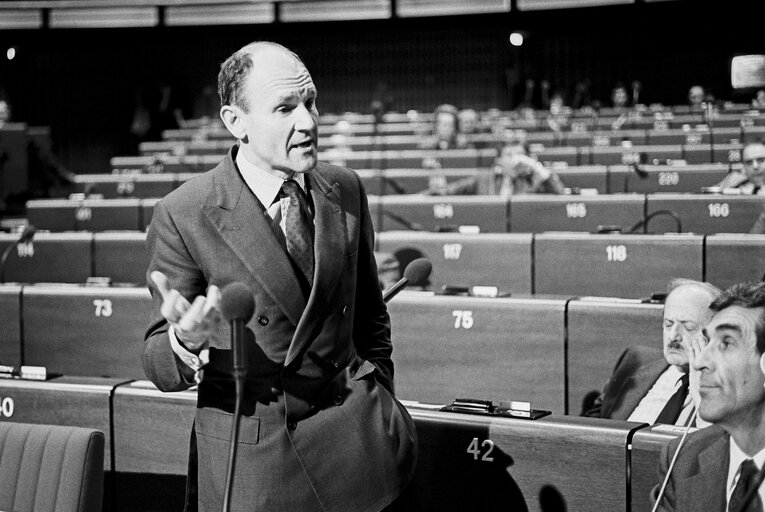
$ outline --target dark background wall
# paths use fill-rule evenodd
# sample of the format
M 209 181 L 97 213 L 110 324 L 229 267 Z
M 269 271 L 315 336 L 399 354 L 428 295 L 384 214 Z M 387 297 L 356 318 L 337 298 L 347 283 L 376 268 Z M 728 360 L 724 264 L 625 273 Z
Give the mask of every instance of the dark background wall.
M 394 110 L 431 110 L 439 103 L 450 102 L 462 107 L 510 109 L 520 98 L 511 96 L 507 77 L 549 79 L 553 87 L 571 94 L 576 83 L 589 78 L 593 98 L 607 101 L 614 82 L 642 81 L 644 102 L 684 103 L 689 86 L 697 82 L 708 87 L 718 99 L 750 100 L 752 92 L 737 97 L 729 86 L 729 58 L 736 53 L 765 53 L 765 41 L 760 30 L 744 30 L 741 10 L 735 3 L 706 12 L 697 2 L 675 2 L 585 9 L 417 19 L 213 27 L 0 31 L 0 49 L 18 47 L 16 60 L 0 59 L 0 86 L 14 105 L 14 120 L 51 127 L 59 156 L 75 172 L 109 172 L 108 161 L 111 156 L 136 153 L 136 145 L 129 132 L 138 91 L 149 91 L 162 82 L 171 84 L 179 105 L 191 117 L 193 101 L 204 85 L 213 84 L 220 62 L 235 49 L 254 39 L 269 39 L 283 43 L 299 53 L 311 71 L 319 91 L 319 106 L 321 112 L 367 111 L 380 83 L 385 82 Z M 515 29 L 527 33 L 526 43 L 520 48 L 509 46 L 508 35 Z

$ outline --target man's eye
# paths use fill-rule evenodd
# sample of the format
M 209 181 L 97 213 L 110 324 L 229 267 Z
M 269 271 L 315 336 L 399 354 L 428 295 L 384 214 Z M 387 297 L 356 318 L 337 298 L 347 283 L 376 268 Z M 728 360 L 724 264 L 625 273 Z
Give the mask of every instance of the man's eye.
M 285 113 L 289 112 L 295 108 L 291 105 L 282 105 L 277 108 L 278 113 L 279 112 Z

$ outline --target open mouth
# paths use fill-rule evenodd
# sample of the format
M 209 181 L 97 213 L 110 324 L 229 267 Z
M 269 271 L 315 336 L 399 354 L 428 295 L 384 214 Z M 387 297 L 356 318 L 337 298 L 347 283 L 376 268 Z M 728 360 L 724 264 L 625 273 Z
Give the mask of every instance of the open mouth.
M 292 148 L 303 149 L 309 149 L 313 147 L 313 141 L 309 139 L 305 141 L 298 144 L 293 144 Z

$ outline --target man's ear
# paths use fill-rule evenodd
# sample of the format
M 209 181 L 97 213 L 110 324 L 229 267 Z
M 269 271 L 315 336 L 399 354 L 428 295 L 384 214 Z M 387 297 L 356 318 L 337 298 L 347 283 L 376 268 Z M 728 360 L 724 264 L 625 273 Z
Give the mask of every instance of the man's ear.
M 761 370 L 765 375 L 765 353 L 763 353 L 760 358 L 760 366 Z
M 246 132 L 243 125 L 242 115 L 243 113 L 239 107 L 230 105 L 224 105 L 220 111 L 220 116 L 224 124 L 228 130 L 236 139 L 241 140 L 246 139 Z

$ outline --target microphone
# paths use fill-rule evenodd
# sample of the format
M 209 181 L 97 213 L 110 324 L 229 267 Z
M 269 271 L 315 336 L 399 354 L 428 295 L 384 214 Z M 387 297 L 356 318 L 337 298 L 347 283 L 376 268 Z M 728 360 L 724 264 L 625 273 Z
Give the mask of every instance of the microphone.
M 246 323 L 252 318 L 255 308 L 254 298 L 249 288 L 241 282 L 235 282 L 228 285 L 222 290 L 221 303 L 221 313 L 223 317 L 231 325 L 231 347 L 233 355 L 233 368 L 232 372 L 235 386 L 235 408 L 232 420 L 231 441 L 230 447 L 223 507 L 223 512 L 228 512 L 230 508 L 230 501 L 233 482 L 241 413 L 241 408 L 246 370 L 245 349 L 245 341 L 244 336 Z
M 5 283 L 5 270 L 7 261 L 12 251 L 18 246 L 31 240 L 36 232 L 36 228 L 31 224 L 26 226 L 24 230 L 21 234 L 18 239 L 17 239 L 7 247 L 0 258 L 0 284 Z
M 404 271 L 403 277 L 391 287 L 383 292 L 383 301 L 387 303 L 410 283 L 416 285 L 426 280 L 429 276 L 432 270 L 432 264 L 427 258 L 418 258 L 408 264 Z

